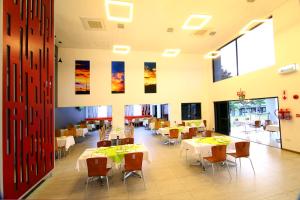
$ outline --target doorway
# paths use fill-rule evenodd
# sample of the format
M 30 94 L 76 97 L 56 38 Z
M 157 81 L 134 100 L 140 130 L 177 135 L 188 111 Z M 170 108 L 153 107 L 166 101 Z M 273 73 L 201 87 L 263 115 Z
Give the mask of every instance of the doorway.
M 229 106 L 229 102 L 227 101 L 222 101 L 220 102 L 214 102 L 215 120 L 215 131 L 219 133 L 221 133 L 225 135 L 229 135 L 230 133 L 230 123 Z

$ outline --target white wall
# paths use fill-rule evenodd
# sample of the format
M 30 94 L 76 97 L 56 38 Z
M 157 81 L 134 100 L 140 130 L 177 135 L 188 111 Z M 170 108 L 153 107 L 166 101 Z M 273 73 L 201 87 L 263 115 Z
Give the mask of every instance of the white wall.
M 0 198 L 4 196 L 2 196 L 3 192 L 3 173 L 2 148 L 3 147 L 2 142 L 2 126 L 2 106 L 3 108 L 2 101 L 2 92 L 3 88 L 2 79 L 3 73 L 2 75 L 3 69 L 3 2 L 4 1 L 0 0 L 0 63 L 1 61 L 0 68 L 0 114 L 1 112 L 0 117 L 0 148 L 0 170 Z
M 201 55 L 182 54 L 175 58 L 163 58 L 160 53 L 150 52 L 130 52 L 130 54 L 121 56 L 114 54 L 110 51 L 102 50 L 73 49 L 59 48 L 59 56 L 64 62 L 59 64 L 58 71 L 58 107 L 82 106 L 105 105 L 112 105 L 113 119 L 113 125 L 118 126 L 123 126 L 124 122 L 124 105 L 141 104 L 152 104 L 169 103 L 171 110 L 170 121 L 181 121 L 181 102 L 202 102 L 202 106 L 205 106 L 204 102 L 207 102 L 207 94 L 203 95 L 202 91 L 207 91 L 207 76 L 203 76 L 205 70 L 201 61 Z M 91 88 L 91 95 L 75 95 L 75 60 L 90 60 Z M 125 94 L 111 94 L 111 61 L 125 61 Z M 157 62 L 157 94 L 144 94 L 144 62 Z M 204 108 L 202 112 L 203 119 L 206 119 L 207 114 Z
M 211 95 L 210 104 L 208 113 L 211 115 L 207 117 L 210 121 L 214 119 L 213 112 L 213 102 L 216 101 L 237 99 L 236 93 L 240 88 L 246 92 L 246 98 L 275 97 L 279 96 L 279 104 L 280 108 L 287 108 L 291 109 L 293 117 L 292 121 L 281 120 L 281 131 L 283 148 L 295 151 L 300 152 L 300 136 L 299 132 L 300 124 L 300 118 L 295 117 L 296 113 L 300 114 L 300 100 L 293 100 L 292 96 L 296 94 L 300 95 L 300 72 L 287 75 L 281 75 L 277 73 L 278 68 L 293 63 L 300 63 L 300 11 L 300 4 L 298 0 L 290 0 L 277 9 L 272 13 L 274 24 L 275 47 L 276 57 L 276 63 L 275 65 L 265 69 L 237 77 L 232 78 L 214 83 L 212 83 L 212 76 L 210 76 L 209 85 Z M 284 101 L 282 99 L 283 90 L 286 90 L 288 95 L 288 100 Z M 207 74 L 212 74 L 212 68 L 210 63 L 206 67 L 210 72 Z M 224 41 L 225 44 L 228 41 Z

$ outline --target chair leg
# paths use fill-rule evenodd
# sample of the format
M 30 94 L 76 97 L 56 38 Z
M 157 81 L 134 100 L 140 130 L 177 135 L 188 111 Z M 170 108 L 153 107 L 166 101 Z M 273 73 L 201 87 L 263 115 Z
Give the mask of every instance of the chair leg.
M 212 163 L 213 177 L 215 173 L 214 168 L 214 164 Z
M 227 161 L 225 161 L 226 167 L 229 174 L 230 178 L 232 178 L 231 175 Z
M 241 158 L 239 158 L 240 170 L 241 172 Z
M 236 157 L 235 160 L 235 166 L 236 170 L 235 168 L 236 172 L 236 177 L 237 175 L 237 166 Z
M 109 185 L 108 176 L 106 176 L 107 188 L 109 191 Z
M 125 179 L 126 175 L 126 172 L 124 170 L 123 183 L 126 184 L 126 177 Z
M 251 159 L 248 157 L 249 160 L 251 164 L 254 174 L 255 176 L 255 172 L 253 164 Z
M 144 177 L 143 172 L 141 169 L 141 173 L 144 185 L 144 188 L 146 188 Z

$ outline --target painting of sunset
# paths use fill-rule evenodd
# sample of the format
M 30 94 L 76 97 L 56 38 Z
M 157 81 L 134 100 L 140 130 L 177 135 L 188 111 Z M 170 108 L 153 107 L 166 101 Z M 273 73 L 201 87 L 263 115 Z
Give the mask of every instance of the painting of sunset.
M 84 61 L 76 60 L 75 63 L 75 94 L 90 94 L 90 61 Z
M 145 93 L 156 93 L 156 63 L 154 62 L 145 62 L 144 65 L 144 83 Z
M 120 61 L 113 61 L 112 64 L 112 93 L 124 93 L 125 91 L 125 73 L 124 69 L 125 63 Z

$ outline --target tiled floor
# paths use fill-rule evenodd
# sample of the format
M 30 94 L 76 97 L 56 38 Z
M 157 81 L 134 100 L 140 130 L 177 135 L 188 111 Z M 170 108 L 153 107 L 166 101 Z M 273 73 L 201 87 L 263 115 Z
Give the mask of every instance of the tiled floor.
M 232 179 L 230 179 L 226 171 L 222 166 L 213 178 L 210 168 L 204 172 L 199 166 L 189 166 L 185 160 L 185 156 L 180 156 L 179 145 L 171 148 L 163 144 L 158 136 L 154 136 L 143 128 L 137 128 L 135 131 L 135 137 L 136 143 L 144 143 L 148 148 L 152 159 L 151 163 L 144 162 L 144 172 L 146 184 L 145 189 L 141 179 L 133 177 L 128 180 L 127 185 L 124 185 L 121 180 L 121 172 L 116 169 L 110 180 L 110 190 L 96 182 L 90 183 L 87 192 L 85 188 L 86 173 L 75 171 L 76 160 L 86 147 L 95 147 L 99 135 L 95 133 L 87 138 L 84 142 L 75 145 L 67 157 L 57 161 L 52 177 L 49 178 L 27 198 L 32 199 L 136 199 L 148 199 L 154 200 L 165 199 L 200 200 L 211 199 L 215 200 L 224 199 L 234 199 L 241 200 L 252 199 L 259 200 L 264 199 L 269 200 L 273 199 L 280 200 L 295 200 L 300 192 L 300 155 L 282 150 L 253 143 L 251 146 L 251 157 L 253 161 L 256 172 L 255 177 L 248 160 L 243 160 L 241 173 L 236 177 L 234 167 L 231 167 Z

